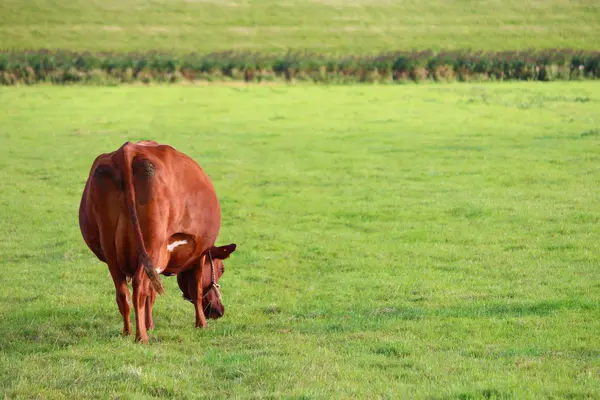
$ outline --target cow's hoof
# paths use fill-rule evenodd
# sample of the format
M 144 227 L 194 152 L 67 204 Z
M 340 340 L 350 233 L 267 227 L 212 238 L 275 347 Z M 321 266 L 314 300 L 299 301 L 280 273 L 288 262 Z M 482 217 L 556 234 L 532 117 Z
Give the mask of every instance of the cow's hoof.
M 136 337 L 135 341 L 138 343 L 144 344 L 147 345 L 149 344 L 149 341 L 147 337 L 146 338 Z

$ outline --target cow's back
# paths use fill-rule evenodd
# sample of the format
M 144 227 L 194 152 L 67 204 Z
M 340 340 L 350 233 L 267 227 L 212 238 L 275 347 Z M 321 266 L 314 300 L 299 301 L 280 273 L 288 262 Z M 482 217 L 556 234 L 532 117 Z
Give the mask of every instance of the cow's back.
M 80 207 L 80 224 L 84 240 L 100 260 L 108 263 L 115 262 L 126 275 L 133 276 L 138 265 L 139 251 L 132 223 L 132 214 L 126 205 L 126 168 L 123 153 L 125 145 L 132 154 L 131 169 L 137 218 L 146 247 L 152 252 L 162 252 L 163 256 L 167 256 L 165 247 L 172 235 L 184 233 L 194 237 L 198 254 L 213 245 L 218 234 L 220 223 L 220 212 L 218 200 L 210 180 L 194 160 L 170 146 L 157 144 L 152 141 L 139 144 L 127 143 L 117 151 L 99 156 L 94 162 L 85 187 Z

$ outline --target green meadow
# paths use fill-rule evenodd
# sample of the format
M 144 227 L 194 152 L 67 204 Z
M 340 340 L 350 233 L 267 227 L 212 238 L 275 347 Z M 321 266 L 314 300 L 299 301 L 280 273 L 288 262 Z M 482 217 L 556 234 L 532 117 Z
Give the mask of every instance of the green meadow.
M 372 86 L 166 86 L 80 87 L 41 86 L 0 89 L 0 398 L 320 398 L 516 398 L 600 398 L 600 230 L 600 81 L 541 84 L 520 83 Z M 120 336 L 121 322 L 108 269 L 86 247 L 79 232 L 77 214 L 81 193 L 95 155 L 118 148 L 123 142 L 145 139 L 168 143 L 196 159 L 212 179 L 221 202 L 223 222 L 218 244 L 238 243 L 221 281 L 226 315 L 203 330 L 195 329 L 193 307 L 182 299 L 175 279 L 162 277 L 168 294 L 157 299 L 149 346 L 135 344 L 133 338 Z M 180 6 L 221 9 L 212 2 L 189 3 Z M 48 30 L 49 36 L 62 37 L 62 30 Z M 310 6 L 335 9 L 326 2 Z M 355 1 L 357 14 L 367 9 Z M 234 25 L 245 26 L 247 14 Z
M 518 50 L 532 48 L 567 48 L 597 50 L 600 42 L 600 3 L 596 0 L 491 0 L 431 0 L 427 1 L 411 0 L 390 1 L 386 0 L 86 0 L 61 1 L 38 0 L 1 0 L 0 5 L 0 49 L 35 49 L 42 48 L 87 51 L 132 51 L 155 50 L 208 52 L 234 50 L 270 52 L 284 52 L 289 48 L 327 53 L 360 53 L 431 48 L 438 49 Z

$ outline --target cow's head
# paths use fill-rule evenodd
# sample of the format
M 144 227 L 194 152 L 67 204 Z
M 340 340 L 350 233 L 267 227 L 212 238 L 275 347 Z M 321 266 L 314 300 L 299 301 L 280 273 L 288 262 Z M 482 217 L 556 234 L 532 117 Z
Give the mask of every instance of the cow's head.
M 236 244 L 231 244 L 218 247 L 213 246 L 205 258 L 205 265 L 203 265 L 203 274 L 202 278 L 203 286 L 203 294 L 202 305 L 206 318 L 218 319 L 224 315 L 224 307 L 221 301 L 221 296 L 218 284 L 220 278 L 223 274 L 225 269 L 223 261 L 229 257 L 236 249 Z

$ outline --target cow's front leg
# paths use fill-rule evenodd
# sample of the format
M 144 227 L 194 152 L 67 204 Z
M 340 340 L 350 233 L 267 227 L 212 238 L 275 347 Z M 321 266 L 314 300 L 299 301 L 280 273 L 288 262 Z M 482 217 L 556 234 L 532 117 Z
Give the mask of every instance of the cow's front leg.
M 200 264 L 197 264 L 192 268 L 177 274 L 177 281 L 183 295 L 183 298 L 189 301 L 194 305 L 195 313 L 195 323 L 196 327 L 206 327 L 207 325 L 206 318 L 202 306 L 202 285 Z
M 196 325 L 195 323 L 196 328 L 205 328 L 207 325 L 206 317 L 205 316 L 204 311 L 202 308 L 202 300 L 201 298 L 194 302 L 194 303 L 196 319 Z
M 133 280 L 133 299 L 136 323 L 136 341 L 148 344 L 148 338 L 146 324 L 146 319 L 145 315 L 147 298 L 150 290 L 150 281 L 142 267 L 139 267 Z
M 195 328 L 205 328 L 207 325 L 206 317 L 204 313 L 203 306 L 203 293 L 202 270 L 202 262 L 199 262 L 196 266 L 194 270 L 194 276 L 195 278 L 193 283 L 195 296 L 193 298 L 193 302 L 195 309 L 196 321 Z

